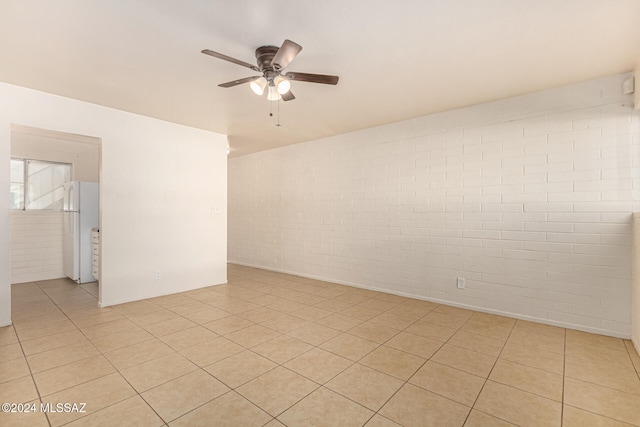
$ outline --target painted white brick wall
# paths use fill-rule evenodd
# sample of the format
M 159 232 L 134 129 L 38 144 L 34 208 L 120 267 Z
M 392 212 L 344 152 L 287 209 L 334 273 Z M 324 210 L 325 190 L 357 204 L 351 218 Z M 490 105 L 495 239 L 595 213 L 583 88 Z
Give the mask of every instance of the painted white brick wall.
M 640 202 L 640 114 L 633 111 L 632 98 L 621 93 L 623 74 L 374 128 L 235 158 L 229 160 L 228 261 L 308 276 L 611 335 L 631 337 L 632 214 Z M 456 289 L 456 278 L 466 277 L 466 290 Z
M 63 212 L 35 212 L 11 211 L 11 283 L 18 283 L 64 277 L 63 264 Z

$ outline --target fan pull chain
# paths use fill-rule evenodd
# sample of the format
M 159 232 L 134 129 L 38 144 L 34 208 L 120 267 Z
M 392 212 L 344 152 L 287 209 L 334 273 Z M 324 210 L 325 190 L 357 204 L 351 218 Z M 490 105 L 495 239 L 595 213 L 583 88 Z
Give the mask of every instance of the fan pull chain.
M 277 103 L 277 114 L 275 127 L 281 127 L 280 120 L 280 100 L 278 100 Z M 273 106 L 274 102 L 269 102 L 270 109 L 269 116 L 272 117 L 273 117 Z

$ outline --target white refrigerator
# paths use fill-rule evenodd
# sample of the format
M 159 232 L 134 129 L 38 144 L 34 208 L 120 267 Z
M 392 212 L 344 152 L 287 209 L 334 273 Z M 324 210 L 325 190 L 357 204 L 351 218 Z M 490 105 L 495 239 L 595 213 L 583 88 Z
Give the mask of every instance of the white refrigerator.
M 92 258 L 91 233 L 93 228 L 98 228 L 99 216 L 99 186 L 97 182 L 81 182 L 76 181 L 64 183 L 64 203 L 63 207 L 64 225 L 64 238 L 63 242 L 64 256 L 64 274 L 78 283 L 92 282 L 98 280 L 92 276 Z

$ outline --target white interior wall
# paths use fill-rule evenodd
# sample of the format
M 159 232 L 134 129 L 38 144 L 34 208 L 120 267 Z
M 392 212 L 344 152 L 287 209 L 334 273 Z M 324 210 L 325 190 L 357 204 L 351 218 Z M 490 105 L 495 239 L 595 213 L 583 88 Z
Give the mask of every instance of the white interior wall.
M 244 156 L 229 160 L 229 260 L 234 262 L 401 294 L 527 319 L 627 338 L 631 333 L 631 215 L 639 199 L 640 115 L 633 111 L 632 95 L 622 95 L 623 74 L 338 136 Z M 466 289 L 456 289 L 456 277 L 466 278 Z
M 11 211 L 11 283 L 19 283 L 64 277 L 63 264 L 63 212 L 35 211 Z M 51 161 L 72 164 L 72 180 L 99 182 L 99 165 L 100 143 L 99 139 L 85 136 L 22 126 L 13 125 L 11 133 L 11 157 Z
M 100 214 L 102 262 L 100 297 L 103 306 L 197 288 L 226 282 L 226 136 L 7 84 L 0 83 L 0 160 L 8 164 L 10 156 L 10 129 L 14 124 L 96 137 L 102 140 Z M 10 324 L 10 265 L 9 199 L 7 191 L 0 193 L 0 325 Z M 0 187 L 8 188 L 9 175 L 7 171 L 0 175 Z M 162 272 L 159 280 L 154 279 L 156 270 Z M 222 211 L 214 215 L 214 207 Z

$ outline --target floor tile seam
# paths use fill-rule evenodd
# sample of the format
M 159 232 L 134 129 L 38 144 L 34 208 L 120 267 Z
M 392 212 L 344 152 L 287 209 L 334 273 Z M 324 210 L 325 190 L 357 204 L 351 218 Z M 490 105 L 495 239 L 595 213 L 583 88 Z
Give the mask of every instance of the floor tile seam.
M 603 351 L 609 353 L 613 355 L 617 355 L 616 357 L 626 356 L 633 366 L 632 360 L 630 355 L 626 348 L 624 350 L 620 350 L 607 346 L 596 345 L 586 344 L 579 344 L 578 348 L 574 348 L 575 344 L 572 344 L 572 348 L 568 351 L 579 352 L 583 352 L 584 350 L 591 351 L 599 352 Z
M 291 313 L 287 313 L 290 314 L 290 315 L 300 319 L 303 320 L 314 323 L 318 320 L 320 320 L 328 316 L 334 313 L 332 312 L 331 312 L 316 319 L 310 320 L 299 316 L 293 313 L 297 312 L 295 311 Z
M 348 357 L 343 356 L 328 349 L 322 348 L 321 346 L 323 343 L 315 347 L 319 349 L 320 350 L 328 352 L 334 355 L 350 361 L 352 364 L 348 367 L 350 367 L 354 364 L 358 363 L 363 359 L 381 347 L 382 347 L 382 344 L 379 344 L 369 340 L 366 340 L 373 343 L 377 346 L 356 360 L 354 360 Z M 325 342 L 325 343 L 330 341 L 337 337 L 335 337 Z M 333 379 L 335 376 L 331 378 Z M 346 367 L 345 370 L 347 369 Z
M 371 339 L 359 336 L 349 332 L 358 326 L 363 325 L 361 324 L 357 325 L 350 329 L 344 332 L 345 333 L 361 339 L 364 339 L 380 344 L 381 346 L 384 345 L 391 340 L 397 336 L 401 333 L 405 331 L 402 330 L 397 330 L 397 331 L 394 335 L 382 342 L 374 341 L 371 340 Z M 390 328 L 393 329 L 395 328 Z M 421 337 L 424 338 L 426 337 Z
M 632 396 L 640 400 L 640 392 L 636 392 L 636 393 L 625 390 L 623 390 L 603 384 L 583 379 L 565 375 L 564 377 L 576 381 L 578 381 L 589 384 L 604 388 L 610 390 Z
M 508 344 L 520 346 L 534 345 L 536 344 L 531 344 L 531 342 L 527 342 L 526 340 L 520 340 L 520 338 L 516 339 L 517 340 L 510 339 L 505 343 Z M 565 354 L 564 349 L 564 343 L 562 347 L 563 349 L 564 350 L 560 351 L 545 349 L 540 349 L 543 351 L 559 355 L 563 355 Z
M 296 355 L 290 358 L 283 362 L 279 362 L 270 358 L 269 356 L 260 353 L 254 350 L 256 347 L 274 340 L 281 336 L 275 337 L 268 340 L 262 343 L 256 345 L 250 348 L 246 349 L 246 351 L 250 351 L 257 355 L 262 357 L 276 364 L 284 367 L 285 364 L 298 357 L 309 352 L 316 348 L 316 346 L 314 346 L 301 340 L 298 340 L 305 344 L 309 345 L 311 347 Z M 297 340 L 298 339 L 294 337 L 290 337 L 287 335 L 280 335 L 282 336 L 286 336 Z
M 110 404 L 96 411 L 88 411 L 79 417 L 59 425 L 58 427 L 62 427 L 77 421 L 81 419 L 86 418 L 111 407 L 124 401 L 132 398 L 139 395 L 134 388 L 133 390 L 134 394 L 131 395 Z M 50 421 L 50 426 L 54 426 L 53 425 Z M 81 402 L 74 402 L 79 403 Z M 69 403 L 75 403 L 71 402 Z
M 415 324 L 421 320 L 422 320 L 422 316 L 421 318 L 415 320 L 410 323 L 406 326 L 399 330 L 402 331 L 400 332 L 404 331 Z M 375 317 L 371 319 L 370 319 L 367 321 L 366 322 L 371 322 L 379 324 L 382 326 L 384 326 L 388 327 L 392 329 L 396 329 L 396 327 L 390 326 L 387 324 L 379 323 L 374 320 L 376 318 Z M 365 322 L 361 322 L 364 323 L 366 323 Z
M 12 381 L 23 378 L 29 377 L 33 385 L 37 395 L 37 399 L 42 403 L 42 394 L 39 387 L 35 380 L 32 369 L 26 357 L 24 349 L 17 333 L 14 326 L 12 324 L 11 326 L 13 329 L 16 336 L 17 342 L 23 355 L 24 361 L 26 365 L 28 370 L 28 374 L 23 376 L 6 381 L 0 384 L 3 384 L 7 382 Z M 46 419 L 50 427 L 52 422 L 50 422 L 48 414 L 45 414 Z
M 168 426 L 170 422 L 172 422 L 178 419 L 187 413 L 183 414 L 182 414 L 177 417 L 173 419 L 168 421 L 163 418 L 149 401 L 147 401 L 143 395 L 136 390 L 137 396 L 139 396 L 142 400 L 156 415 L 164 424 L 164 425 Z M 198 406 L 199 409 L 199 407 L 204 405 L 210 402 L 210 400 L 202 405 Z M 195 408 L 191 410 L 193 410 L 198 409 L 196 408 Z M 191 412 L 190 410 L 186 413 Z M 126 379 L 125 377 L 125 381 L 127 381 Z M 133 387 L 131 384 L 129 385 Z
M 219 337 L 226 337 L 226 336 L 242 330 L 246 329 L 255 325 L 258 325 L 265 326 L 258 323 L 252 322 L 252 324 L 251 325 L 243 326 L 238 329 L 233 330 L 222 333 L 216 331 L 205 325 L 211 322 L 206 322 L 205 324 L 201 324 L 197 325 L 200 326 L 215 334 Z M 243 319 L 248 321 L 250 321 L 247 319 Z M 217 319 L 220 320 L 222 319 Z
M 272 338 L 265 340 L 267 341 L 262 341 L 257 344 L 253 344 L 248 347 L 244 344 L 243 344 L 239 342 L 228 336 L 238 332 L 243 331 L 256 325 L 261 326 L 279 334 L 278 336 L 285 335 L 285 334 L 274 329 L 273 329 L 261 324 L 255 324 L 230 333 L 229 333 L 223 336 L 222 337 L 244 348 L 245 349 L 249 349 L 264 343 L 265 342 L 269 341 L 274 338 L 278 338 L 275 336 Z
M 407 384 L 420 389 L 427 392 L 438 396 L 460 405 L 464 406 L 469 409 L 469 414 L 473 408 L 473 407 L 466 403 L 461 402 L 449 396 L 447 396 L 436 391 L 432 390 L 411 382 L 407 380 Z M 445 366 L 447 365 L 442 365 Z M 465 421 L 466 423 L 466 418 Z
M 513 422 L 503 418 L 497 415 L 491 414 L 485 411 L 479 409 L 475 407 L 475 403 L 473 408 L 472 407 L 467 418 L 463 424 L 463 426 L 464 426 L 468 419 L 468 418 L 471 414 L 471 412 L 476 411 L 486 415 L 493 418 L 503 421 L 508 424 L 515 427 L 519 427 L 518 425 Z
M 563 406 L 563 416 L 564 414 L 564 408 L 565 406 L 582 411 L 584 411 L 594 415 L 614 421 L 618 423 L 625 423 L 631 426 L 636 425 L 625 421 L 610 417 L 610 416 L 595 412 L 591 411 L 591 410 L 572 405 L 570 404 L 564 403 Z
M 498 341 L 503 341 L 503 343 L 507 343 L 507 338 L 502 338 L 486 334 L 479 332 L 461 328 L 458 332 L 462 332 L 491 339 Z M 507 337 L 509 336 L 508 334 Z
M 110 349 L 108 351 L 104 351 L 99 348 L 91 338 L 88 338 L 92 343 L 97 348 L 101 355 L 103 355 L 103 356 L 108 353 L 126 348 L 135 345 L 148 341 L 150 341 L 154 339 L 159 339 L 152 335 L 148 337 L 147 337 L 140 341 L 126 345 L 121 347 Z M 97 339 L 114 335 L 118 335 L 120 333 L 113 333 L 115 334 L 111 334 L 102 336 L 95 337 L 93 338 Z
M 187 357 L 182 354 L 182 352 L 195 347 L 199 345 L 201 345 L 207 342 L 212 341 L 216 339 L 223 338 L 229 341 L 231 341 L 231 340 L 222 335 L 216 333 L 201 325 L 199 326 L 201 326 L 213 333 L 217 335 L 214 337 L 180 349 L 175 349 L 170 345 L 164 341 L 160 338 L 153 337 L 150 339 L 158 339 L 176 352 L 180 354 L 184 357 Z M 232 341 L 235 344 L 240 345 L 236 343 Z M 136 344 L 131 344 L 134 345 Z
M 492 326 L 503 328 L 513 329 L 517 323 L 517 319 L 508 316 L 488 313 L 480 311 L 472 310 L 475 313 L 468 320 L 476 323 L 480 323 Z M 498 319 L 488 319 L 481 316 L 479 317 L 475 317 L 476 313 L 482 315 L 484 314 L 497 317 Z M 509 322 L 510 325 L 501 324 L 501 322 Z M 505 320 L 501 319 L 502 318 L 507 319 Z
M 259 375 L 251 380 L 246 382 L 241 386 L 231 389 L 255 405 L 263 411 L 275 418 L 280 416 L 298 403 L 320 388 L 325 386 L 310 379 L 286 367 L 287 366 L 278 365 L 272 369 Z M 238 389 L 259 378 L 278 368 L 282 368 L 313 383 L 315 388 L 309 392 L 296 401 L 285 409 L 277 414 L 278 415 L 273 415 L 263 408 L 257 403 L 252 401 L 248 396 L 246 396 L 240 391 Z
M 47 323 L 49 324 L 61 322 L 65 322 L 70 319 L 67 317 L 63 311 L 58 309 L 61 314 L 65 316 L 65 318 L 58 320 L 53 320 L 53 321 L 45 319 L 40 319 L 34 320 L 29 323 L 34 323 L 34 325 L 24 326 L 18 322 L 19 323 L 13 322 L 12 324 L 14 327 L 17 334 L 24 333 L 25 330 L 40 328 L 42 327 L 42 323 Z
M 277 415 L 273 417 L 283 424 L 287 425 L 278 418 L 288 411 L 290 409 L 314 393 L 321 389 L 325 389 L 327 391 L 331 393 L 335 393 L 341 397 L 346 399 L 371 412 L 373 412 L 371 416 L 372 418 L 376 412 L 346 396 L 343 395 L 336 391 L 329 388 L 324 384 L 320 384 L 314 383 L 318 386 L 313 390 L 282 411 Z M 262 410 L 266 412 L 266 410 L 261 408 Z M 249 399 L 245 397 L 247 400 Z
M 269 416 L 272 419 L 263 425 L 265 425 L 272 421 L 276 418 L 267 412 L 262 408 L 252 401 L 247 398 L 243 395 L 235 390 L 231 388 L 229 390 L 218 396 L 190 410 L 182 414 L 176 418 L 170 421 L 166 421 L 158 414 L 159 417 L 164 421 L 167 426 L 171 423 L 205 406 L 218 399 L 231 393 L 234 393 Z M 151 405 L 145 399 L 145 403 L 149 406 L 155 411 Z
M 472 411 L 476 406 L 480 397 L 486 386 L 493 371 L 499 360 L 510 337 L 513 332 L 515 326 L 515 322 L 507 337 L 493 363 L 491 368 L 483 382 L 482 386 L 478 392 L 471 407 L 471 409 L 467 415 L 463 424 L 464 425 L 467 421 Z M 511 421 L 503 420 L 509 422 Z M 490 414 L 488 415 L 495 416 Z M 462 328 L 463 324 L 460 328 Z
M 619 370 L 623 371 L 638 372 L 633 366 L 629 368 L 629 367 L 624 365 L 613 362 L 609 362 L 595 361 L 591 359 L 581 358 L 577 357 L 574 355 L 565 355 L 565 360 L 577 362 L 585 362 L 590 364 L 603 365 Z
M 107 360 L 110 365 L 119 372 L 151 362 L 167 356 L 172 353 L 166 353 L 152 358 L 139 363 L 121 368 L 117 367 L 111 359 L 106 355 L 112 351 L 117 351 L 129 347 L 129 346 L 120 348 L 106 353 L 99 353 L 103 358 Z M 167 344 L 161 341 L 160 342 L 168 347 L 171 351 L 171 352 L 179 355 L 185 358 L 197 366 L 200 366 L 179 352 L 175 350 Z M 142 342 L 129 345 L 131 346 L 142 343 L 147 341 L 142 341 Z
M 185 293 L 190 291 L 181 291 L 183 292 L 172 293 L 174 294 L 161 295 L 163 296 L 149 298 L 149 300 L 157 299 L 161 299 L 165 297 L 170 297 L 166 299 L 169 299 L 177 297 L 183 297 L 191 300 L 193 301 L 182 304 L 178 304 L 173 307 L 178 306 L 179 306 L 188 304 L 192 302 L 198 301 Z M 171 309 L 168 307 L 163 306 L 156 301 L 149 301 L 157 305 L 167 309 Z M 203 288 L 198 288 L 201 289 L 205 289 Z
M 200 302 L 208 306 L 207 308 L 202 308 L 198 310 L 194 310 L 193 313 L 196 313 L 202 311 L 208 310 L 212 308 L 218 310 L 223 311 L 227 313 L 232 314 L 227 311 L 220 308 L 212 305 L 208 303 L 201 301 L 194 300 L 193 302 Z M 173 308 L 179 307 L 182 305 L 170 308 L 164 308 L 167 310 L 179 316 L 184 317 L 185 317 L 185 315 L 176 311 L 173 310 Z M 187 304 L 183 304 L 183 305 L 192 304 L 190 303 L 185 303 Z
M 471 406 L 444 395 L 438 392 L 424 387 L 411 381 L 414 377 L 417 372 L 425 366 L 429 362 L 433 363 L 470 375 L 483 379 L 487 382 L 487 379 L 471 373 L 446 365 L 440 363 L 429 359 L 423 363 L 419 369 L 414 372 L 409 379 L 407 379 L 403 385 L 403 387 L 407 384 L 428 392 L 439 396 L 453 402 L 460 404 L 469 408 L 470 410 L 474 408 L 475 402 Z M 480 395 L 481 389 L 476 398 Z
M 22 358 L 26 358 L 27 356 L 22 346 L 19 342 L 18 342 L 7 344 L 0 346 L 0 351 L 4 347 L 14 346 L 18 346 L 20 350 L 21 355 L 7 359 L 4 360 L 0 359 L 0 364 L 6 362 L 10 362 L 10 361 Z
M 223 358 L 203 367 L 198 367 L 206 372 L 210 375 L 222 383 L 229 388 L 234 391 L 252 381 L 270 372 L 279 367 L 282 367 L 311 381 L 314 381 L 278 363 L 274 362 L 275 366 L 272 367 L 261 373 L 255 377 L 248 380 L 236 386 L 232 386 L 228 384 L 214 374 L 208 371 L 207 368 L 212 366 L 218 363 L 228 359 L 241 353 L 235 353 L 235 354 Z M 247 349 L 244 351 L 249 351 L 258 356 L 265 357 L 259 354 Z M 269 361 L 273 362 L 270 358 Z
M 133 389 L 135 393 L 143 397 L 142 395 L 167 384 L 171 382 L 182 378 L 195 373 L 195 372 L 200 371 L 210 377 L 223 384 L 230 391 L 234 389 L 225 384 L 220 380 L 204 368 L 194 363 L 196 369 L 181 374 L 171 379 L 160 384 L 154 386 L 143 391 L 138 391 L 130 382 L 120 370 L 118 373 L 129 385 Z M 212 399 L 207 402 L 215 399 L 215 398 Z M 148 405 L 151 406 L 151 404 Z
M 56 394 L 64 392 L 83 385 L 106 377 L 117 373 L 122 379 L 128 382 L 120 372 L 116 370 L 116 371 L 108 373 L 104 375 L 84 381 L 77 383 L 73 385 L 60 390 L 58 390 L 43 396 L 41 396 L 41 400 L 46 400 L 52 396 Z M 138 394 L 135 388 L 129 384 L 134 394 Z M 35 384 L 35 378 L 34 381 Z
M 372 412 L 371 418 L 377 414 L 384 416 L 378 413 L 407 383 L 403 382 L 398 389 L 393 392 L 390 397 L 385 400 L 378 409 L 374 409 L 370 408 L 359 402 L 350 397 L 343 394 L 339 391 L 333 389 L 327 386 L 328 382 L 323 385 L 321 387 L 342 397 Z M 394 421 L 395 422 L 399 424 L 398 422 Z
M 88 331 L 79 326 L 74 323 L 74 325 L 78 331 L 83 334 L 86 338 L 90 340 L 100 338 L 121 334 L 123 331 L 121 330 L 104 334 L 100 334 L 94 335 Z M 141 329 L 148 333 L 144 328 L 139 325 L 132 322 L 133 326 Z M 132 329 L 128 328 L 124 331 L 130 331 Z M 130 319 L 124 319 L 128 321 Z M 114 321 L 119 321 L 118 319 Z M 131 325 L 126 325 L 129 326 Z
M 79 319 L 72 320 L 74 318 L 70 318 L 79 329 L 82 328 L 87 328 L 96 327 L 107 324 L 108 323 L 123 320 L 129 320 L 124 317 L 123 317 L 119 319 L 112 319 L 99 322 L 90 324 L 85 324 L 82 322 L 78 322 Z
M 169 310 L 178 317 L 193 323 L 195 324 L 190 327 L 200 326 L 204 327 L 212 332 L 217 333 L 209 329 L 203 324 L 213 322 L 209 321 L 202 323 L 196 322 L 181 314 Z M 132 320 L 131 321 L 135 323 L 139 327 L 143 329 L 155 337 L 159 339 L 161 336 L 157 336 L 147 329 L 145 326 L 151 326 L 165 321 L 176 320 L 174 319 L 165 319 L 160 321 L 145 325 L 141 325 Z M 223 311 L 229 315 L 225 316 L 219 319 L 214 319 L 213 321 L 222 319 L 228 317 L 233 316 L 234 314 L 213 306 L 212 307 L 217 309 Z M 181 329 L 164 335 L 168 335 L 172 333 L 179 332 L 185 329 Z
M 74 363 L 81 362 L 90 358 L 102 355 L 96 348 L 96 353 L 88 355 L 84 355 L 77 359 L 69 359 L 62 364 L 50 367 L 49 368 L 36 371 L 33 370 L 35 368 L 31 366 L 31 363 L 27 357 L 27 362 L 32 370 L 32 373 L 35 375 L 43 373 L 53 369 L 59 368 L 70 365 Z M 60 347 L 52 350 L 59 350 L 65 347 Z M 91 344 L 94 349 L 96 347 Z M 51 349 L 47 351 L 52 351 Z M 41 352 L 37 354 L 42 354 Z M 34 355 L 30 355 L 30 357 Z
M 176 355 L 185 359 L 197 367 L 201 367 L 178 351 L 175 350 L 169 346 L 172 352 L 163 354 L 144 361 L 131 366 L 128 366 L 124 368 L 119 368 L 112 363 L 111 360 L 106 357 L 105 358 L 121 375 L 123 371 L 138 367 L 153 362 L 157 361 L 160 359 L 170 356 L 174 356 Z
M 524 389 L 517 385 L 513 385 L 505 383 L 494 378 L 489 377 L 486 381 L 491 381 L 498 384 L 511 388 L 518 390 L 522 392 L 542 398 L 562 405 L 563 404 L 562 397 L 560 401 L 555 399 L 545 396 L 533 391 Z
M 462 327 L 455 332 L 452 336 L 452 337 L 457 334 L 456 333 L 461 332 L 467 333 L 468 334 L 490 339 L 498 341 L 502 341 L 502 339 L 475 332 L 470 331 L 462 329 Z M 507 343 L 509 339 L 510 334 L 507 338 L 505 338 L 501 345 L 503 346 Z
M 167 321 L 173 320 L 176 318 L 163 319 L 156 321 L 155 321 L 148 323 L 141 323 L 131 318 L 127 317 L 127 321 L 128 320 L 137 326 L 143 328 L 143 329 L 148 326 L 152 326 L 152 325 Z M 179 314 L 171 312 L 173 314 L 177 316 L 178 317 L 187 319 L 185 317 Z
M 425 362 L 425 364 L 428 362 L 447 368 L 478 378 L 485 380 L 489 379 L 473 373 L 471 373 L 463 370 L 452 366 L 447 365 L 443 363 L 433 360 L 430 359 Z M 413 385 L 417 386 L 424 389 L 425 388 L 415 383 L 410 382 L 414 375 L 412 375 L 410 379 L 406 381 L 409 382 Z M 426 390 L 434 392 L 431 390 L 425 389 Z

